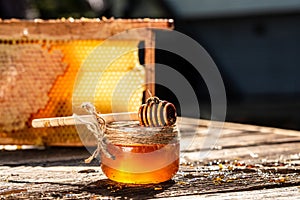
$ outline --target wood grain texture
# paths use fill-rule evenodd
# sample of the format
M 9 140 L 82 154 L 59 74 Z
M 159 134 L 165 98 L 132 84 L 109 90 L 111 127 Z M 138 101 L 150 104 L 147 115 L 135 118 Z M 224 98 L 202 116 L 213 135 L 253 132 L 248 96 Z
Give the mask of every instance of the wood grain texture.
M 300 133 L 295 131 L 291 134 L 286 134 L 289 130 L 265 129 L 249 125 L 240 125 L 225 123 L 215 148 L 211 149 L 207 157 L 199 159 L 198 154 L 204 150 L 195 144 L 200 144 L 205 138 L 208 127 L 203 125 L 198 127 L 197 132 L 193 132 L 192 125 L 182 124 L 182 142 L 187 141 L 192 138 L 194 142 L 189 148 L 183 149 L 181 153 L 181 162 L 179 171 L 172 180 L 160 184 L 138 185 L 121 184 L 108 180 L 101 171 L 97 160 L 88 165 L 84 163 L 84 159 L 90 154 L 85 148 L 50 148 L 43 150 L 11 151 L 0 151 L 0 198 L 13 199 L 19 198 L 32 199 L 38 198 L 43 199 L 99 199 L 103 198 L 140 199 L 203 199 L 279 199 L 300 198 Z
M 153 95 L 155 95 L 155 34 L 152 32 L 148 32 L 148 35 L 146 40 L 145 41 L 145 61 L 146 79 L 145 81 L 147 85 L 147 89 L 150 91 L 145 93 L 146 97 L 146 99 L 150 97 L 149 92 Z
M 174 28 L 174 23 L 172 19 L 101 19 L 76 19 L 68 18 L 70 19 L 46 20 L 0 20 L 0 37 L 2 40 L 7 39 L 18 39 L 22 37 L 30 39 L 39 39 L 56 40 L 60 39 L 69 40 L 82 40 L 105 39 L 109 37 L 128 30 L 143 28 L 139 31 L 134 31 L 131 35 L 127 34 L 128 38 L 144 40 L 148 34 L 146 29 L 159 29 L 170 30 Z

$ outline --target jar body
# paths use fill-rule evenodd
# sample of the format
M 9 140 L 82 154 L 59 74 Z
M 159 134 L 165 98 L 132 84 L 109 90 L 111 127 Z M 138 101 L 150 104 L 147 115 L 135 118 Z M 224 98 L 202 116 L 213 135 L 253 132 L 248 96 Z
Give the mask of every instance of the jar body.
M 168 140 L 163 140 L 163 142 L 156 141 L 150 142 L 149 141 L 142 143 L 134 142 L 130 139 L 136 135 L 129 135 L 126 128 L 126 137 L 131 137 L 129 138 L 127 145 L 124 141 L 120 143 L 116 142 L 108 142 L 107 149 L 116 159 L 107 158 L 102 153 L 101 158 L 101 167 L 104 174 L 110 179 L 118 182 L 138 184 L 144 184 L 164 182 L 172 178 L 178 170 L 179 166 L 179 150 L 180 152 L 179 142 L 177 136 L 177 131 L 171 133 L 175 133 L 176 137 Z M 155 137 L 163 137 L 164 131 L 155 130 L 159 135 Z M 149 130 L 148 128 L 143 137 L 147 137 Z

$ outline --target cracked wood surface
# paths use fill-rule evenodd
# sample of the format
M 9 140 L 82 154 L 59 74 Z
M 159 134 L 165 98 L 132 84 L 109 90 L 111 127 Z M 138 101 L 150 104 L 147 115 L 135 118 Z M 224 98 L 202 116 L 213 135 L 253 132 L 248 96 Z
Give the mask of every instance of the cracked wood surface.
M 104 199 L 114 198 L 129 199 L 146 199 L 157 198 L 166 199 L 170 198 L 177 199 L 184 197 L 184 199 L 236 199 L 240 198 L 253 199 L 295 199 L 300 198 L 300 132 L 295 131 L 229 123 L 225 123 L 216 143 L 211 147 L 203 147 L 203 143 L 208 137 L 210 121 L 196 120 L 181 121 L 181 143 L 186 147 L 182 148 L 180 170 L 172 180 L 160 184 L 138 185 L 122 184 L 108 180 L 103 174 L 97 160 L 89 164 L 84 164 L 84 159 L 89 156 L 89 152 L 84 148 L 47 148 L 43 150 L 0 151 L 0 198 L 5 199 Z M 205 157 L 201 156 L 203 151 L 208 153 Z

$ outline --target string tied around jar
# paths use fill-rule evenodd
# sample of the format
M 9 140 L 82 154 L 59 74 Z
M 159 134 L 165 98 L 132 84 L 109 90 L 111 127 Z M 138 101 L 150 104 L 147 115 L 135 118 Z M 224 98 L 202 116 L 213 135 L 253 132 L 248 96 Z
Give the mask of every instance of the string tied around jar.
M 106 123 L 105 119 L 98 114 L 93 104 L 89 102 L 85 102 L 80 105 L 84 109 L 93 116 L 95 120 L 87 120 L 79 115 L 73 114 L 73 117 L 80 122 L 85 125 L 86 125 L 87 129 L 92 132 L 95 137 L 97 141 L 97 148 L 89 158 L 85 159 L 85 163 L 90 163 L 94 158 L 99 157 L 100 153 L 102 152 L 105 156 L 114 160 L 115 160 L 115 156 L 110 153 L 107 149 L 107 139 L 105 135 Z

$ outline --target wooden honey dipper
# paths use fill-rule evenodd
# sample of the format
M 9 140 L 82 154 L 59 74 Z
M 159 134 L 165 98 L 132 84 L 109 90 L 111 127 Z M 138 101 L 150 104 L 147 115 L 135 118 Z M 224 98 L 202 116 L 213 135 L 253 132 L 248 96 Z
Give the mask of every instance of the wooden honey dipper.
M 152 127 L 156 127 L 171 126 L 175 124 L 177 116 L 176 109 L 172 103 L 162 100 L 155 96 L 152 96 L 146 100 L 146 104 L 142 104 L 139 109 L 138 113 L 134 112 L 113 113 L 107 114 L 97 114 L 97 116 L 105 120 L 106 124 L 115 121 L 119 121 L 138 120 L 141 126 Z M 32 121 L 32 125 L 34 128 L 51 127 L 64 126 L 80 124 L 83 123 L 77 120 L 72 115 L 67 117 L 43 118 L 39 119 L 35 119 Z M 90 120 L 94 115 L 81 115 L 80 117 L 81 119 Z

